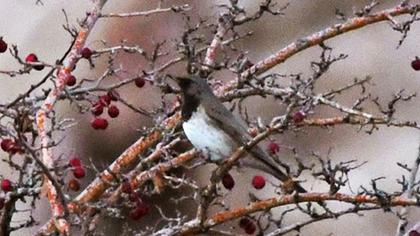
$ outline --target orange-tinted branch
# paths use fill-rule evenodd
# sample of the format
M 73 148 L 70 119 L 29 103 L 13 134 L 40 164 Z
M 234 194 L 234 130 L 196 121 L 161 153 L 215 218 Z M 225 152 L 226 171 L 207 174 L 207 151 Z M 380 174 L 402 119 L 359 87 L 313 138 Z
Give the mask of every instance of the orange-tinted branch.
M 51 124 L 49 116 L 53 110 L 58 97 L 65 88 L 66 80 L 76 63 L 80 57 L 80 52 L 84 46 L 88 35 L 95 24 L 100 12 L 106 1 L 107 0 L 93 0 L 94 6 L 86 20 L 86 22 L 77 35 L 74 46 L 68 56 L 63 63 L 63 67 L 58 70 L 57 77 L 51 90 L 36 114 L 36 123 L 42 147 L 42 163 L 49 169 L 55 169 L 55 162 L 51 148 L 51 142 L 49 134 L 51 130 Z M 65 205 L 63 204 L 64 200 L 60 198 L 59 190 L 53 185 L 52 181 L 45 176 L 45 181 L 44 183 L 47 189 L 47 194 L 49 202 L 51 206 L 52 215 L 54 218 L 55 226 L 62 234 L 67 235 L 69 231 L 70 224 L 63 218 L 65 214 Z
M 415 199 L 410 199 L 402 197 L 391 197 L 387 203 L 375 196 L 363 195 L 350 195 L 338 193 L 334 194 L 326 193 L 298 193 L 300 194 L 285 195 L 275 198 L 271 198 L 250 203 L 250 204 L 245 207 L 241 207 L 216 213 L 208 218 L 203 225 L 198 224 L 198 222 L 191 224 L 186 224 L 177 235 L 190 235 L 198 233 L 225 222 L 260 211 L 265 211 L 276 207 L 293 204 L 308 202 L 336 201 L 357 204 L 372 204 L 380 206 L 384 204 L 391 206 L 420 206 L 420 202 Z
M 352 18 L 343 23 L 334 25 L 303 38 L 301 38 L 281 49 L 277 52 L 254 64 L 254 65 L 240 74 L 240 79 L 246 79 L 252 76 L 259 75 L 284 62 L 289 58 L 298 53 L 308 48 L 319 44 L 327 40 L 348 32 L 354 30 L 376 23 L 389 20 L 391 16 L 398 16 L 415 12 L 419 7 L 419 5 L 412 6 L 407 4 L 406 6 L 400 6 L 364 16 Z M 221 89 L 223 91 L 231 91 L 237 84 L 237 80 L 232 80 Z

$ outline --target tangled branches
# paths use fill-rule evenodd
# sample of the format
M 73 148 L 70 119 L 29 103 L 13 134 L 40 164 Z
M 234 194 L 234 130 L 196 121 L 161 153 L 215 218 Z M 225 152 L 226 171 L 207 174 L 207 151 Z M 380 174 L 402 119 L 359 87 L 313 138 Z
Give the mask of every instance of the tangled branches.
M 417 176 L 419 158 L 410 166 L 404 163 L 397 163 L 407 174 L 397 181 L 401 189 L 385 190 L 380 187 L 381 178 L 373 179 L 359 186 L 356 191 L 350 188 L 351 175 L 357 171 L 367 171 L 357 157 L 344 161 L 335 161 L 329 152 L 325 157 L 315 152 L 307 156 L 294 147 L 281 148 L 276 140 L 279 135 L 303 133 L 312 128 L 330 129 L 341 126 L 350 126 L 370 134 L 381 128 L 393 127 L 416 130 L 420 128 L 416 120 L 401 119 L 397 114 L 399 104 L 412 101 L 417 96 L 406 89 L 399 90 L 387 101 L 369 92 L 376 78 L 369 75 L 362 75 L 343 85 L 326 88 L 323 84 L 327 74 L 335 65 L 351 59 L 347 54 L 337 52 L 326 41 L 379 22 L 389 22 L 392 29 L 400 33 L 402 38 L 396 43 L 399 48 L 409 36 L 411 29 L 419 19 L 417 15 L 420 6 L 406 1 L 385 10 L 375 10 L 379 5 L 375 0 L 349 16 L 337 9 L 335 14 L 343 21 L 303 37 L 254 62 L 247 51 L 238 49 L 237 45 L 253 35 L 245 27 L 266 18 L 285 16 L 291 4 L 282 5 L 272 0 L 262 0 L 254 12 L 235 0 L 216 6 L 217 17 L 194 17 L 196 4 L 169 5 L 164 1 L 157 1 L 157 6 L 149 10 L 119 13 L 107 13 L 103 9 L 109 0 L 92 0 L 91 8 L 77 26 L 71 26 L 66 15 L 65 29 L 72 38 L 67 51 L 54 63 L 41 60 L 34 54 L 23 59 L 20 54 L 21 47 L 12 44 L 9 49 L 11 57 L 17 62 L 16 69 L 8 70 L 1 68 L 0 74 L 12 78 L 30 76 L 37 71 L 48 70 L 40 81 L 8 101 L 0 103 L 0 133 L 2 137 L 1 147 L 7 156 L 2 160 L 17 173 L 13 181 L 3 177 L 0 205 L 2 212 L 0 223 L 2 236 L 39 223 L 34 215 L 38 201 L 45 191 L 51 210 L 51 219 L 38 229 L 37 235 L 48 235 L 55 232 L 66 236 L 80 231 L 84 235 L 97 235 L 104 217 L 139 220 L 152 212 L 160 218 L 159 224 L 145 223 L 141 229 L 132 229 L 138 235 L 190 235 L 202 233 L 233 235 L 239 230 L 230 227 L 231 221 L 239 220 L 241 228 L 248 234 L 283 235 L 327 219 L 336 219 L 346 215 L 379 210 L 393 213 L 399 220 L 397 235 L 404 235 L 410 223 L 407 210 L 420 206 L 420 190 Z M 179 89 L 169 79 L 187 75 L 198 75 L 207 80 L 221 101 L 231 104 L 231 109 L 247 122 L 252 139 L 215 166 L 187 141 L 181 127 Z M 62 141 L 58 137 L 74 127 L 74 119 L 64 118 L 56 106 L 59 101 L 70 101 L 70 107 L 83 114 L 92 113 L 91 128 L 96 131 L 112 126 L 102 114 L 106 110 L 110 118 L 117 118 L 120 114 L 119 104 L 139 116 L 153 121 L 152 125 L 142 127 L 140 137 L 104 168 L 81 162 L 81 158 L 73 153 L 68 159 L 62 149 Z M 85 44 L 98 21 L 141 19 L 158 15 L 175 18 L 185 24 L 184 30 L 175 38 L 168 38 L 143 46 L 125 39 L 115 45 L 102 40 L 99 47 L 92 49 Z M 258 182 L 253 183 L 254 189 L 263 189 L 271 196 L 261 198 L 249 191 L 246 205 L 239 206 L 230 200 L 236 180 L 229 174 L 249 170 L 242 165 L 248 150 L 267 141 L 272 157 L 293 180 L 289 182 L 279 183 L 258 174 Z M 318 58 L 310 63 L 310 73 L 281 74 L 271 71 L 299 53 L 315 46 L 320 52 Z M 159 105 L 152 108 L 138 106 L 135 101 L 146 98 L 140 96 L 126 97 L 122 91 L 136 86 L 139 90 L 153 85 L 160 97 Z M 246 103 L 256 97 L 282 106 L 269 120 L 260 119 L 260 114 L 250 114 Z M 76 79 L 76 66 L 86 59 L 91 70 L 99 72 L 96 79 Z M 12 217 L 20 212 L 17 207 L 18 202 L 25 202 L 30 208 L 30 214 L 22 224 L 12 224 Z M 120 57 L 128 54 L 137 56 L 146 62 L 141 68 L 127 69 Z M 96 175 L 82 191 L 78 178 L 85 177 L 87 169 Z M 206 181 L 200 181 L 193 177 L 201 168 L 210 166 L 210 173 L 206 173 Z M 173 207 L 167 210 L 160 203 L 149 204 L 159 197 L 166 197 Z M 311 190 L 305 193 L 294 192 L 296 182 Z M 351 99 L 351 106 L 342 101 L 343 96 L 356 93 Z M 106 65 L 103 71 L 99 65 L 102 59 Z M 1 39 L 0 48 L 9 46 Z M 323 114 L 322 109 L 331 109 L 331 113 Z M 81 192 L 72 198 L 70 191 Z M 396 17 L 409 16 L 405 21 Z M 297 214 L 300 220 L 292 221 Z M 47 4 L 37 0 L 36 4 Z M 333 202 L 341 203 L 338 208 Z

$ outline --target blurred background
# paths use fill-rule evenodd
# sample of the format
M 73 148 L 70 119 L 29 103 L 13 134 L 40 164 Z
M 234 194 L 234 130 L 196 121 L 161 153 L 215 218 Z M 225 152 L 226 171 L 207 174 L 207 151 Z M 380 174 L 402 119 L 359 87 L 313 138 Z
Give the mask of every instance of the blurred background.
M 327 41 L 326 45 L 332 47 L 335 55 L 342 53 L 350 55 L 346 60 L 336 63 L 318 84 L 317 91 L 323 91 L 348 84 L 356 77 L 363 78 L 368 75 L 372 76 L 374 86 L 369 88 L 372 95 L 380 97 L 380 101 L 384 104 L 400 89 L 406 89 L 407 93 L 418 92 L 420 83 L 420 74 L 410 68 L 411 60 L 420 55 L 420 23 L 415 23 L 403 45 L 396 50 L 401 35 L 393 30 L 388 23 L 384 22 L 348 33 Z M 331 148 L 330 158 L 335 162 L 357 159 L 359 163 L 369 162 L 351 174 L 351 187 L 356 193 L 360 185 L 369 186 L 369 180 L 385 175 L 387 179 L 379 182 L 379 187 L 389 191 L 400 190 L 395 180 L 405 173 L 395 162 L 412 163 L 416 157 L 420 140 L 417 130 L 383 127 L 369 135 L 356 127 L 340 126 L 331 129 L 309 128 L 301 133 L 287 133 L 276 137 L 283 147 L 296 147 L 301 159 L 311 158 L 309 154 L 313 151 L 325 156 Z M 52 64 L 66 51 L 71 39 L 61 26 L 66 22 L 62 10 L 66 11 L 70 24 L 77 25 L 77 19 L 83 18 L 90 5 L 88 1 L 43 0 L 44 5 L 36 5 L 34 1 L 0 0 L 0 35 L 10 44 L 17 44 L 22 56 L 33 52 L 42 60 Z M 371 1 L 363 0 L 341 1 L 333 0 L 302 0 L 290 2 L 284 16 L 265 16 L 260 20 L 240 28 L 241 32 L 254 31 L 253 36 L 239 41 L 234 45 L 240 49 L 248 51 L 249 58 L 253 61 L 263 59 L 297 39 L 340 22 L 335 15 L 336 7 L 350 17 L 354 9 L 360 9 Z M 75 118 L 78 124 L 66 132 L 64 142 L 54 152 L 66 155 L 77 151 L 84 159 L 91 158 L 99 168 L 103 168 L 140 137 L 139 127 L 152 125 L 152 120 L 121 107 L 121 114 L 118 120 L 111 121 L 108 130 L 95 132 L 90 127 L 91 114 L 79 114 L 77 108 L 66 102 L 59 102 L 59 117 Z M 130 44 L 137 44 L 147 50 L 151 50 L 154 42 L 179 38 L 183 31 L 185 24 L 181 16 L 173 13 L 165 13 L 158 15 L 121 19 L 116 18 L 100 19 L 88 39 L 87 45 L 93 49 L 102 47 L 101 39 L 113 46 L 124 39 Z M 303 228 L 301 235 L 394 235 L 398 221 L 394 215 L 382 211 L 368 212 L 362 217 L 350 215 L 333 220 L 328 220 Z M 0 102 L 10 101 L 44 76 L 45 72 L 39 72 L 13 78 L 0 75 Z M 280 73 L 310 75 L 310 62 L 318 59 L 321 52 L 320 47 L 314 47 L 298 54 L 272 70 Z M 231 173 L 238 183 L 228 199 L 235 196 L 235 206 L 244 205 L 249 201 L 245 193 L 254 192 L 259 197 L 272 196 L 273 190 L 269 188 L 256 192 L 251 189 L 250 179 L 256 171 L 248 170 Z M 160 97 L 159 90 L 149 85 L 140 90 L 130 85 L 119 90 L 120 94 L 133 104 L 147 108 L 158 106 Z M 168 1 L 163 2 L 167 5 L 188 3 L 194 8 L 189 13 L 197 20 L 199 16 L 214 22 L 220 10 L 216 5 L 227 1 Z M 108 1 L 103 13 L 142 11 L 155 8 L 156 4 L 151 1 L 126 0 L 122 1 Z M 267 122 L 271 116 L 281 114 L 284 108 L 271 100 L 252 99 L 249 104 L 250 115 L 263 117 Z M 97 61 L 96 68 L 90 69 L 87 61 L 79 61 L 76 73 L 77 78 L 95 79 L 103 73 L 107 62 L 105 58 Z M 419 120 L 420 111 L 417 97 L 413 100 L 399 105 L 396 117 L 405 120 Z M 148 66 L 139 55 L 124 55 L 117 59 L 126 70 L 136 73 Z M 127 222 L 109 219 L 104 226 L 104 236 L 123 232 Z M 18 66 L 11 56 L 0 56 L 0 70 L 13 69 Z M 351 106 L 361 93 L 356 89 L 351 93 L 344 94 L 338 101 Z M 37 207 L 37 214 L 42 223 L 49 217 L 45 202 L 45 207 Z M 256 11 L 259 1 L 240 0 L 251 11 Z M 379 10 L 395 6 L 401 1 L 380 1 Z M 205 183 L 209 173 L 203 169 L 194 178 Z M 420 210 L 412 209 L 410 219 L 413 224 L 420 216 Z M 11 176 L 7 166 L 0 163 L 0 175 Z M 167 197 L 177 195 L 169 191 L 163 195 L 151 201 L 162 201 Z M 327 116 L 332 111 L 320 109 L 313 116 Z M 153 223 L 157 215 L 153 214 L 139 224 Z M 28 235 L 33 229 L 17 231 L 15 235 Z M 289 159 L 293 154 L 283 149 L 280 154 Z M 369 112 L 378 113 L 372 105 Z M 310 188 L 318 183 L 305 183 Z M 278 1 L 280 6 L 288 1 Z M 352 192 L 347 187 L 343 192 Z M 298 220 L 290 217 L 289 222 Z M 92 173 L 86 180 L 94 177 Z

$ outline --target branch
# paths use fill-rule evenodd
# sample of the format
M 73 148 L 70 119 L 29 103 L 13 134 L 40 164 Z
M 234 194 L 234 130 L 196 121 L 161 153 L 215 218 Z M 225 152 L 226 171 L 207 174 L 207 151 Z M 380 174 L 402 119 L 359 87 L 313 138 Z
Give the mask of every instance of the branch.
M 108 186 L 108 182 L 115 180 L 115 174 L 120 172 L 120 170 L 132 164 L 138 160 L 138 155 L 142 153 L 157 143 L 163 136 L 164 130 L 160 128 L 156 128 L 156 129 L 145 137 L 141 138 L 127 149 L 105 170 L 81 193 L 75 198 L 75 202 L 79 204 L 87 203 L 98 199 L 107 188 Z M 168 122 L 166 129 L 167 131 L 175 127 L 176 123 L 170 121 L 176 121 L 178 117 L 172 117 Z
M 232 27 L 232 20 L 233 16 L 231 14 L 227 13 L 221 15 L 218 20 L 217 30 L 215 35 L 208 48 L 207 49 L 206 54 L 204 60 L 204 64 L 203 68 L 204 70 L 208 70 L 215 65 L 216 53 L 217 48 L 221 45 L 223 39 L 228 30 Z
M 413 13 L 417 11 L 419 5 L 412 6 L 410 5 L 405 5 L 403 6 L 399 6 L 373 14 L 352 18 L 343 23 L 334 25 L 325 29 L 303 38 L 299 39 L 280 50 L 274 54 L 256 63 L 251 67 L 243 72 L 241 74 L 239 79 L 242 80 L 248 79 L 252 76 L 260 75 L 277 65 L 282 63 L 292 56 L 308 48 L 319 44 L 327 40 L 356 29 L 358 29 L 371 24 L 389 20 L 389 16 L 396 16 Z M 238 80 L 232 80 L 223 87 L 221 91 L 228 91 L 233 89 L 237 84 Z
M 411 168 L 410 174 L 408 182 L 408 187 L 405 193 L 406 193 L 407 198 L 409 198 L 409 199 L 413 197 L 413 193 L 414 187 L 416 180 L 416 176 L 419 168 L 420 162 L 420 147 L 419 145 L 418 155 Z M 399 214 L 401 217 L 397 229 L 396 236 L 401 236 L 405 234 L 406 230 L 405 230 L 408 223 L 407 218 L 407 217 L 409 213 L 409 208 L 405 207 L 400 210 Z
M 188 4 L 184 4 L 184 5 L 177 6 L 173 6 L 169 8 L 161 8 L 159 7 L 155 9 L 147 11 L 136 12 L 126 13 L 114 13 L 100 14 L 100 17 L 105 18 L 113 18 L 111 17 L 123 18 L 132 17 L 143 16 L 147 17 L 153 14 L 156 14 L 168 12 L 174 11 L 172 12 L 188 11 L 192 9 Z
M 85 24 L 81 29 L 77 37 L 74 45 L 67 58 L 64 62 L 63 68 L 59 68 L 57 78 L 54 82 L 54 86 L 36 114 L 36 123 L 38 132 L 41 140 L 42 150 L 42 163 L 49 169 L 55 169 L 54 159 L 51 148 L 49 147 L 51 142 L 49 134 L 51 127 L 48 127 L 50 122 L 48 115 L 50 115 L 53 109 L 58 97 L 65 88 L 66 78 L 69 76 L 72 69 L 80 57 L 80 53 L 91 30 L 96 22 L 100 11 L 106 2 L 106 0 L 93 0 L 94 6 L 90 13 L 89 17 L 86 20 Z M 69 234 L 69 228 L 70 226 L 67 221 L 63 218 L 65 206 L 63 205 L 64 199 L 59 199 L 58 194 L 59 189 L 56 189 L 51 181 L 47 178 L 45 178 L 44 183 L 47 188 L 49 202 L 51 206 L 52 215 L 56 220 L 55 225 L 59 232 L 65 235 Z
M 260 211 L 266 211 L 276 207 L 301 203 L 308 202 L 336 201 L 349 203 L 357 205 L 360 204 L 373 204 L 377 206 L 381 206 L 384 204 L 383 199 L 379 199 L 378 197 L 369 195 L 350 195 L 338 193 L 334 194 L 326 193 L 300 193 L 298 194 L 284 195 L 277 198 L 272 198 L 251 203 L 247 206 L 217 213 L 211 216 L 201 225 L 196 221 L 191 221 L 184 224 L 184 227 L 175 235 L 190 235 L 198 233 L 225 222 Z M 396 196 L 398 197 L 392 197 L 386 204 L 390 206 L 420 206 L 420 204 L 417 200 Z

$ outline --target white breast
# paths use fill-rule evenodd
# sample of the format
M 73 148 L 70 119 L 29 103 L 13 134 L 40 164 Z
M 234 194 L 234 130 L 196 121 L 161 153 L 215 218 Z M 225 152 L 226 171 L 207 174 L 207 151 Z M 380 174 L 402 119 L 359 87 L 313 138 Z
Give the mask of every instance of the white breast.
M 216 161 L 228 157 L 233 153 L 236 146 L 234 141 L 227 135 L 214 127 L 211 122 L 208 122 L 210 118 L 202 109 L 200 106 L 197 111 L 193 113 L 191 117 L 188 121 L 183 123 L 183 129 L 187 137 L 193 145 L 193 146 L 201 151 L 205 154 L 209 156 L 212 161 Z

